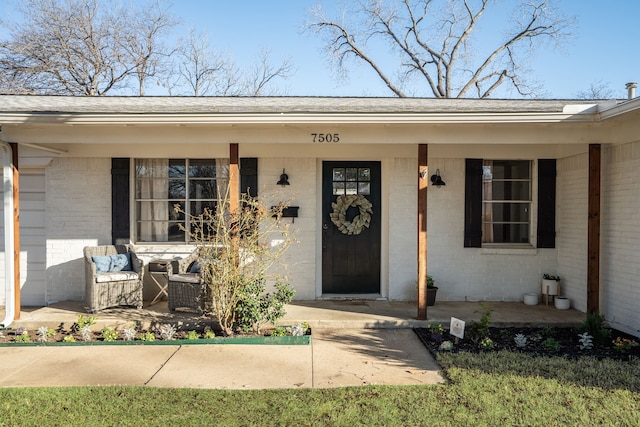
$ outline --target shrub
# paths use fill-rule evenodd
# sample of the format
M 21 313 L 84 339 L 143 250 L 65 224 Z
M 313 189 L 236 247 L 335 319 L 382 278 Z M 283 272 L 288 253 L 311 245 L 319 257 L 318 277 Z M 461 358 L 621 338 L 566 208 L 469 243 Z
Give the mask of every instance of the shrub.
M 293 297 L 293 291 L 279 275 L 269 273 L 285 268 L 282 257 L 294 240 L 287 224 L 279 221 L 283 210 L 289 203 L 279 201 L 271 203 L 275 208 L 266 208 L 269 195 L 256 198 L 243 194 L 240 201 L 240 208 L 232 212 L 229 208 L 229 186 L 222 201 L 218 203 L 215 210 L 205 209 L 201 215 L 191 215 L 192 229 L 185 230 L 196 245 L 202 266 L 200 274 L 207 288 L 208 302 L 225 335 L 233 335 L 234 327 L 259 329 L 266 321 L 273 323 L 284 314 L 283 305 Z M 271 282 L 272 277 L 277 286 L 273 295 L 264 295 L 264 280 Z M 187 215 L 177 204 L 175 210 L 182 215 Z
M 483 310 L 479 321 L 472 321 L 470 325 L 467 333 L 469 337 L 473 342 L 478 343 L 489 336 L 489 325 L 492 313 L 493 310 L 489 309 L 485 304 L 481 304 Z
M 587 314 L 586 320 L 578 327 L 578 332 L 582 333 L 586 332 L 593 337 L 593 342 L 597 345 L 605 345 L 609 343 L 611 334 L 611 330 L 606 327 L 606 320 L 603 316 L 596 312 Z

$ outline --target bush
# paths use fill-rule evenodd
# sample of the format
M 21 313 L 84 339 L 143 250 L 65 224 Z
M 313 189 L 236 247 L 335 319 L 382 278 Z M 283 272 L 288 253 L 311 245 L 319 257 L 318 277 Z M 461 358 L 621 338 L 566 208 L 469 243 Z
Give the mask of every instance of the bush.
M 229 188 L 227 188 L 226 197 L 218 203 L 215 210 L 205 209 L 201 215 L 191 216 L 192 230 L 185 230 L 196 245 L 202 267 L 200 273 L 207 288 L 208 303 L 217 319 L 224 335 L 232 335 L 235 328 L 258 331 L 267 322 L 273 323 L 285 314 L 283 307 L 293 298 L 293 289 L 285 284 L 281 273 L 285 268 L 282 257 L 294 240 L 287 224 L 278 221 L 288 203 L 274 201 L 275 208 L 266 208 L 269 195 L 253 198 L 243 193 L 240 201 L 240 208 L 232 212 L 229 208 Z M 265 284 L 272 281 L 276 284 L 276 291 L 272 294 L 265 293 Z M 176 211 L 184 215 L 183 211 L 176 205 Z M 276 271 L 280 274 L 269 274 Z

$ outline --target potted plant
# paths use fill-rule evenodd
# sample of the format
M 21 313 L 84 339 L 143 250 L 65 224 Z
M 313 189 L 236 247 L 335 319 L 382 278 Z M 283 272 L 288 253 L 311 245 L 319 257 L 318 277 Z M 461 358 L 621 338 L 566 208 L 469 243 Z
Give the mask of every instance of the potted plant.
M 435 304 L 436 296 L 438 288 L 434 286 L 434 281 L 432 277 L 433 276 L 427 275 L 427 306 L 432 306 Z
M 543 276 L 542 285 L 542 293 L 548 295 L 559 295 L 559 287 L 560 277 L 558 276 L 545 273 Z

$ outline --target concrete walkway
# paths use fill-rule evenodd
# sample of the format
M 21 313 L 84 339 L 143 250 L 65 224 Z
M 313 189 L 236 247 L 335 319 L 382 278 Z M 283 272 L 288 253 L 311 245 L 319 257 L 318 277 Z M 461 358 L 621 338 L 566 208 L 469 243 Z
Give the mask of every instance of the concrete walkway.
M 312 345 L 276 346 L 252 345 L 192 345 L 41 347 L 0 347 L 0 387 L 71 386 L 143 385 L 155 387 L 237 389 L 293 388 L 322 388 L 365 385 L 369 384 L 400 385 L 432 384 L 443 381 L 438 366 L 411 329 L 345 329 L 334 331 L 320 329 L 313 332 Z
M 325 301 L 295 301 L 286 308 L 287 314 L 280 324 L 310 323 L 312 330 L 312 344 L 295 346 L 235 345 L 189 345 L 42 347 L 0 347 L 0 387 L 119 385 L 142 385 L 158 387 L 217 388 L 222 389 L 319 388 L 381 384 L 389 385 L 430 384 L 442 382 L 438 365 L 410 328 L 439 322 L 447 327 L 452 316 L 469 322 L 479 319 L 484 306 L 476 302 L 439 302 L 428 310 L 428 321 L 416 320 L 416 303 L 360 300 L 329 300 Z M 169 312 L 164 301 L 141 310 L 126 308 L 107 309 L 98 314 L 97 330 L 105 326 L 123 328 L 135 323 L 144 328 L 154 325 L 171 323 L 188 330 L 212 323 L 210 318 L 189 313 Z M 574 310 L 557 310 L 551 305 L 526 306 L 522 303 L 488 302 L 485 306 L 493 310 L 491 326 L 522 325 L 538 325 L 561 326 L 576 325 L 584 320 L 585 314 Z M 62 323 L 68 328 L 84 310 L 81 302 L 63 302 L 47 307 L 22 309 L 21 319 L 12 323 L 11 328 L 36 329 L 41 326 L 56 328 Z

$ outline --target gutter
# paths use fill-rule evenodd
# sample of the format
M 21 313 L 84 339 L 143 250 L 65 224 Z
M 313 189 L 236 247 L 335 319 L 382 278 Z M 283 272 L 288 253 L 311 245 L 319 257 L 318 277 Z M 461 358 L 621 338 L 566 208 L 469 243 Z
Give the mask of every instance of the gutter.
M 13 198 L 13 180 L 12 157 L 12 151 L 11 146 L 7 142 L 0 140 L 0 148 L 2 151 L 3 183 L 4 199 L 4 219 L 5 277 L 5 318 L 0 324 L 0 329 L 8 327 L 13 322 L 15 313 L 15 293 L 13 280 L 14 278 L 14 259 L 10 254 L 14 247 Z

